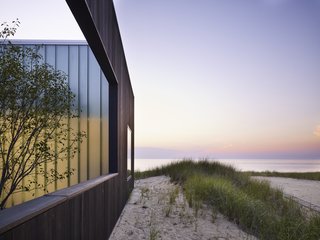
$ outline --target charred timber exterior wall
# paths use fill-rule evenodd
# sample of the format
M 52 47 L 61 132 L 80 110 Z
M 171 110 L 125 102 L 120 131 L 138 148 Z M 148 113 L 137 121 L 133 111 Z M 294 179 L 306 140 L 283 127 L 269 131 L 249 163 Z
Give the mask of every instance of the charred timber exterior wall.
M 109 130 L 109 164 L 110 174 L 70 187 L 5 210 L 0 213 L 0 240 L 23 239 L 57 239 L 62 240 L 77 239 L 87 239 L 104 240 L 108 238 L 128 198 L 130 191 L 133 187 L 134 174 L 127 179 L 127 126 L 132 130 L 132 146 L 134 146 L 134 98 L 118 25 L 112 0 L 66 0 L 99 64 L 109 82 Z M 134 168 L 134 152 L 132 147 L 132 171 Z
M 122 204 L 114 200 L 119 197 L 118 183 L 119 179 L 118 174 L 112 174 L 97 178 L 56 192 L 30 201 L 2 211 L 1 213 L 0 228 L 0 239 L 17 240 L 29 239 L 38 240 L 48 239 L 52 240 L 59 239 L 63 240 L 74 239 L 107 239 L 113 228 L 113 224 L 110 224 L 116 222 L 122 209 Z

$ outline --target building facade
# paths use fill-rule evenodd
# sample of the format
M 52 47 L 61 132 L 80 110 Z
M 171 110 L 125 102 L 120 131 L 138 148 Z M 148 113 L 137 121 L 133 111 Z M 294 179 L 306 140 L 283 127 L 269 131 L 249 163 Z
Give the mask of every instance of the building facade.
M 28 47 L 41 44 L 39 50 L 45 62 L 67 73 L 69 86 L 76 96 L 76 107 L 80 115 L 80 119 L 69 121 L 75 131 L 85 131 L 87 135 L 83 142 L 79 143 L 80 153 L 73 158 L 68 159 L 61 165 L 53 166 L 59 168 L 71 168 L 75 170 L 73 175 L 62 182 L 58 181 L 48 186 L 49 195 L 39 191 L 33 193 L 38 197 L 29 201 L 32 197 L 25 192 L 11 198 L 11 205 L 17 205 L 0 212 L 0 239 L 107 239 L 111 232 L 128 198 L 130 191 L 133 187 L 134 171 L 134 97 L 113 4 L 110 0 L 94 2 L 84 1 L 67 1 L 85 35 L 88 43 L 84 42 L 23 42 L 17 43 Z M 103 29 L 104 34 L 95 23 L 95 14 L 89 11 L 93 9 L 103 12 L 103 17 L 100 23 Z M 76 16 L 81 14 L 81 20 Z

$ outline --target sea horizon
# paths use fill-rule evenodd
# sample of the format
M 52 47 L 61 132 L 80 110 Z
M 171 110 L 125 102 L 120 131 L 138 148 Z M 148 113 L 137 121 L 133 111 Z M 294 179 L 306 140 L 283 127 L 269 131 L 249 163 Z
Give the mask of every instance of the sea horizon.
M 218 159 L 212 158 L 207 158 L 208 161 L 217 161 L 225 164 L 230 165 L 241 171 L 266 171 L 289 172 L 315 172 L 320 171 L 320 159 L 302 159 L 274 158 L 222 158 Z M 175 162 L 180 161 L 184 159 L 191 159 L 194 161 L 198 161 L 205 158 L 194 159 L 196 158 L 163 158 L 159 159 L 153 158 L 135 158 L 135 170 L 143 171 Z

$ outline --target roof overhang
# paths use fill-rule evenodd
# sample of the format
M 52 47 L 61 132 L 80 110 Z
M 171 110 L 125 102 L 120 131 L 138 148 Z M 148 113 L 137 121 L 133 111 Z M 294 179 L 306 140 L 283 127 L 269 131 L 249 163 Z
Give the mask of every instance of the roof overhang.
M 110 84 L 116 84 L 118 83 L 116 75 L 108 55 L 107 50 L 106 42 L 101 37 L 103 29 L 98 29 L 98 23 L 96 19 L 100 19 L 105 16 L 97 16 L 97 13 L 93 14 L 91 9 L 89 7 L 88 2 L 95 4 L 97 8 L 102 8 L 106 6 L 104 2 L 107 1 L 111 1 L 113 8 L 113 4 L 112 0 L 105 0 L 101 1 L 93 0 L 66 0 L 67 3 L 74 16 L 86 39 L 100 66 L 105 75 L 108 76 L 108 80 Z

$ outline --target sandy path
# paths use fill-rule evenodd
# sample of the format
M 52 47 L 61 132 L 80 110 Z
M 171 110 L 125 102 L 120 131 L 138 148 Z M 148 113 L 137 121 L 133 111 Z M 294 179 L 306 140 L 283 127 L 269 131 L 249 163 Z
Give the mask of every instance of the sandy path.
M 320 181 L 295 179 L 279 177 L 252 177 L 255 179 L 266 180 L 270 182 L 271 186 L 280 189 L 287 195 L 293 196 L 295 200 L 296 200 L 303 205 L 307 207 L 310 207 L 320 212 Z
M 220 213 L 213 213 L 210 209 L 206 208 L 202 209 L 197 213 L 189 207 L 181 191 L 180 187 L 170 183 L 169 178 L 164 176 L 160 176 L 139 180 L 135 182 L 135 187 L 110 238 L 112 240 L 132 239 L 136 240 L 145 239 L 162 239 L 169 240 L 178 239 L 191 240 L 195 239 L 212 240 L 217 239 L 221 240 L 230 239 L 257 239 L 240 230 L 236 225 L 228 221 Z M 171 205 L 170 202 L 170 195 L 171 197 Z

